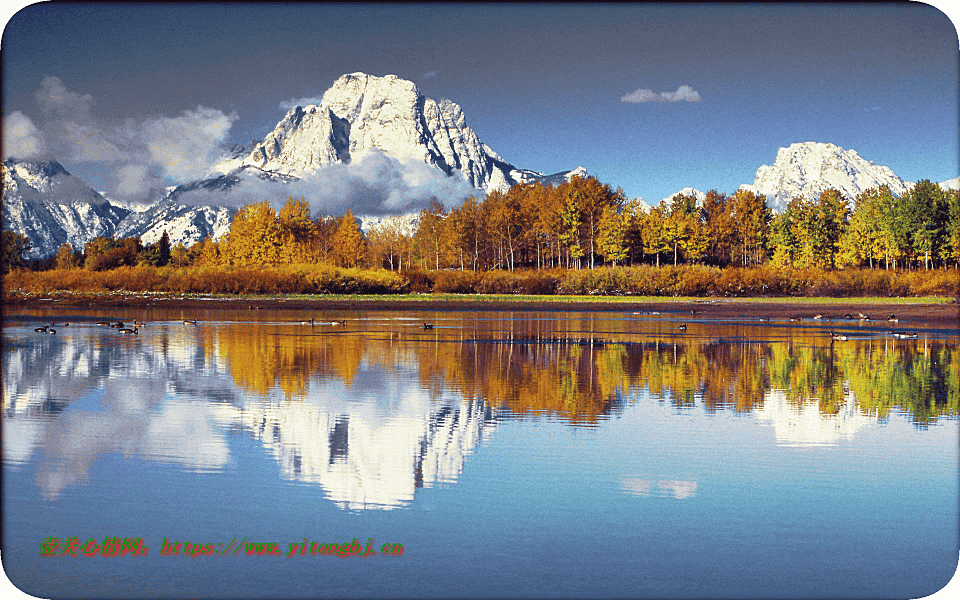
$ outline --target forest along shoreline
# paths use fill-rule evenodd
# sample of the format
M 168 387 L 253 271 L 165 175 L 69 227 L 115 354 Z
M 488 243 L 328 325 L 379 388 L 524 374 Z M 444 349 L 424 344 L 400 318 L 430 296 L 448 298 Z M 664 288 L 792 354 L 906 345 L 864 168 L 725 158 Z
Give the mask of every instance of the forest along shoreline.
M 185 298 L 179 295 L 168 297 L 159 295 L 151 297 L 86 297 L 6 299 L 3 303 L 3 314 L 9 314 L 20 308 L 86 307 L 91 308 L 180 308 L 188 310 L 222 309 L 245 310 L 388 311 L 538 311 L 573 312 L 630 312 L 702 320 L 800 319 L 809 321 L 820 314 L 824 320 L 836 321 L 849 315 L 858 321 L 861 314 L 869 316 L 870 323 L 885 324 L 892 314 L 898 321 L 888 323 L 893 327 L 914 327 L 960 329 L 960 304 L 957 299 L 892 298 L 883 300 L 848 298 L 844 299 L 830 298 L 640 299 L 636 300 L 551 296 L 485 297 L 481 295 L 461 297 L 422 295 L 332 297 L 309 298 L 276 296 L 267 298 L 253 296 Z

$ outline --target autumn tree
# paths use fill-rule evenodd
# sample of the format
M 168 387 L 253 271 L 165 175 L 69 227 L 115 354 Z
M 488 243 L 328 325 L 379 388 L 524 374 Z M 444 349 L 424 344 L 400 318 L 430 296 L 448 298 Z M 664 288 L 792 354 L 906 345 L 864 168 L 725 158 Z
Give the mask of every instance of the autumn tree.
M 627 229 L 626 218 L 621 211 L 612 206 L 608 206 L 604 210 L 600 220 L 598 243 L 598 250 L 605 260 L 611 262 L 614 266 L 625 261 L 628 255 L 628 250 L 626 242 L 626 233 Z
M 28 238 L 23 234 L 10 231 L 2 231 L 2 272 L 5 274 L 14 269 L 26 267 L 25 255 L 29 252 L 31 245 Z
M 311 217 L 309 203 L 303 198 L 295 201 L 291 195 L 277 216 L 277 224 L 280 246 L 278 253 L 280 262 L 284 264 L 302 264 L 319 262 L 319 226 Z
M 728 198 L 728 206 L 733 232 L 732 252 L 743 266 L 759 265 L 765 258 L 769 232 L 772 215 L 764 195 L 758 195 L 750 191 L 741 189 L 736 192 Z
M 191 263 L 200 266 L 213 266 L 229 264 L 229 259 L 226 252 L 221 252 L 221 245 L 226 246 L 228 243 L 228 239 L 224 239 L 219 243 L 208 236 L 191 247 L 189 253 Z
M 841 235 L 847 224 L 849 212 L 847 201 L 838 190 L 828 188 L 815 201 L 802 197 L 794 197 L 788 205 L 784 215 L 779 216 L 774 226 L 774 253 L 778 263 L 789 264 L 795 266 L 833 267 L 837 265 L 839 255 Z M 782 244 L 790 244 L 784 248 Z
M 513 272 L 521 258 L 530 224 L 529 211 L 524 210 L 523 200 L 530 185 L 514 185 L 505 194 L 497 191 L 487 195 L 487 201 L 490 205 L 490 211 L 489 230 L 496 241 L 497 253 L 497 267 L 503 267 Z
M 925 269 L 929 268 L 932 260 L 942 258 L 941 251 L 944 247 L 947 239 L 947 223 L 949 211 L 943 192 L 938 185 L 927 180 L 923 180 L 916 183 L 912 189 L 901 197 L 896 221 L 898 242 L 905 254 L 918 261 L 922 261 Z
M 281 263 L 283 241 L 276 212 L 267 201 L 242 207 L 235 215 L 229 232 L 226 237 L 225 255 L 230 264 L 239 265 L 276 265 Z
M 799 244 L 797 238 L 797 226 L 796 222 L 797 204 L 804 201 L 802 198 L 794 198 L 788 205 L 786 210 L 775 217 L 771 224 L 771 231 L 770 242 L 772 249 L 772 261 L 775 265 L 783 267 L 792 267 L 798 259 L 799 253 Z
M 190 263 L 190 253 L 183 243 L 179 243 L 171 248 L 170 255 L 170 263 L 173 267 L 180 268 L 188 266 Z
M 645 253 L 655 255 L 656 266 L 660 267 L 660 254 L 670 252 L 673 247 L 668 224 L 670 209 L 666 201 L 661 201 L 657 206 L 652 208 L 647 216 L 643 232 L 643 247 Z
M 849 207 L 847 199 L 836 188 L 823 191 L 814 206 L 815 210 L 811 229 L 812 235 L 812 246 L 814 250 L 815 263 L 819 266 L 836 267 L 840 239 L 843 231 L 847 224 L 849 215 Z
M 730 263 L 736 235 L 736 228 L 728 204 L 727 196 L 714 190 L 709 190 L 706 195 L 701 207 L 701 220 L 706 235 L 711 241 L 705 256 L 706 262 L 719 266 L 724 266 Z
M 624 223 L 624 239 L 628 255 L 628 260 L 633 264 L 641 263 L 644 255 L 644 246 L 643 239 L 646 223 L 648 206 L 641 200 L 633 198 L 624 208 L 622 212 Z
M 448 241 L 445 229 L 446 216 L 442 202 L 433 197 L 428 208 L 421 210 L 419 227 L 414 237 L 414 243 L 424 268 L 430 268 L 441 269 L 441 261 L 445 258 Z
M 691 260 L 696 261 L 701 259 L 707 247 L 707 240 L 700 222 L 700 213 L 697 203 L 697 198 L 691 194 L 676 194 L 665 208 L 663 228 L 662 232 L 665 237 L 665 243 L 672 247 L 674 267 L 678 264 L 679 256 L 682 251 L 685 262 Z
M 947 207 L 947 216 L 946 239 L 944 258 L 945 262 L 950 263 L 952 262 L 956 268 L 960 268 L 960 190 L 945 191 L 944 196 Z
M 568 213 L 579 213 L 567 215 L 568 235 L 571 240 L 576 237 L 577 254 L 587 257 L 590 268 L 595 268 L 595 258 L 598 253 L 597 241 L 600 233 L 600 221 L 606 207 L 613 207 L 618 210 L 626 204 L 626 199 L 621 189 L 614 190 L 607 184 L 603 184 L 594 177 L 583 178 L 576 176 L 559 188 L 566 187 L 565 192 L 568 198 L 567 207 Z M 573 226 L 577 224 L 577 233 L 573 232 Z
M 452 209 L 448 215 L 449 223 L 447 229 L 451 237 L 451 245 L 461 270 L 466 270 L 468 263 L 471 270 L 477 271 L 480 263 L 482 239 L 486 233 L 486 229 L 480 204 L 475 197 L 470 197 L 459 207 Z
M 386 267 L 392 270 L 402 270 L 409 262 L 414 231 L 408 220 L 398 216 L 392 216 L 384 219 L 367 233 L 368 247 L 375 264 Z
M 841 237 L 840 246 L 840 264 L 858 266 L 865 263 L 872 268 L 882 259 L 888 269 L 891 257 L 895 261 L 899 256 L 895 240 L 894 227 L 896 200 L 887 185 L 862 191 L 855 199 L 852 213 Z
M 143 248 L 139 237 L 130 237 L 117 240 L 101 236 L 85 244 L 85 268 L 94 271 L 106 271 L 122 266 L 132 266 L 136 265 Z
M 79 267 L 82 263 L 83 257 L 73 250 L 72 245 L 65 243 L 60 246 L 55 257 L 54 264 L 56 269 L 65 270 L 73 269 Z
M 334 260 L 338 266 L 350 268 L 360 266 L 365 260 L 367 253 L 366 241 L 352 210 L 348 210 L 339 220 L 332 242 Z

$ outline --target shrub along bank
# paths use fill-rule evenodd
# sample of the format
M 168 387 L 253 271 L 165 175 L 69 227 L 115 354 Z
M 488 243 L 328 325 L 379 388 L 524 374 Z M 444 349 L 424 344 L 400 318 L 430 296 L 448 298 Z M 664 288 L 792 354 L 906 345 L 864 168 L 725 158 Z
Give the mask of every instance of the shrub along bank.
M 697 265 L 612 267 L 577 270 L 560 269 L 475 272 L 454 270 L 429 271 L 419 270 L 398 271 L 340 268 L 326 265 L 298 264 L 275 267 L 236 267 L 224 266 L 182 267 L 126 266 L 107 271 L 76 269 L 40 271 L 13 270 L 2 278 L 5 298 L 17 293 L 48 294 L 63 290 L 79 293 L 101 293 L 113 291 L 230 294 L 397 294 L 414 293 L 571 295 L 695 297 L 888 297 L 929 296 L 958 297 L 960 273 L 956 268 L 918 271 L 851 269 L 788 268 L 769 265 L 746 268 L 720 268 Z

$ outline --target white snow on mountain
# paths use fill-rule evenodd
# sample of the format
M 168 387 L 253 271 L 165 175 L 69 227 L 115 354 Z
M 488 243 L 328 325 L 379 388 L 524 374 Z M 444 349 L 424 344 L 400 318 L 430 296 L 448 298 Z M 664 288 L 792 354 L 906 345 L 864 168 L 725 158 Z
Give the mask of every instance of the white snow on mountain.
M 877 165 L 860 157 L 854 150 L 846 150 L 830 143 L 804 142 L 779 149 L 774 166 L 764 165 L 757 170 L 754 184 L 746 184 L 739 188 L 766 195 L 768 204 L 774 212 L 783 212 L 792 198 L 801 196 L 811 199 L 818 198 L 823 191 L 833 188 L 838 190 L 851 200 L 869 188 L 887 185 L 893 194 L 899 196 L 908 191 L 909 186 L 888 167 Z
M 116 238 L 139 237 L 144 245 L 155 244 L 166 230 L 172 245 L 182 244 L 188 248 L 206 238 L 219 239 L 229 231 L 234 211 L 226 207 L 186 206 L 167 198 L 144 211 L 133 213 L 117 225 Z
M 77 177 L 73 176 L 56 161 L 19 161 L 9 158 L 2 165 L 3 185 L 3 207 L 2 226 L 4 231 L 12 231 L 26 235 L 32 245 L 25 257 L 29 259 L 40 258 L 56 253 L 60 246 L 66 242 L 76 249 L 82 249 L 85 243 L 98 236 L 113 236 L 118 225 L 131 211 L 111 203 Z
M 960 177 L 959 177 L 938 183 L 940 187 L 945 190 L 960 190 Z
M 3 164 L 3 229 L 27 235 L 32 247 L 26 255 L 28 259 L 42 258 L 55 254 L 62 244 L 67 243 L 75 250 L 82 250 L 86 243 L 98 237 L 139 237 L 144 244 L 156 243 L 166 229 L 172 244 L 192 245 L 206 237 L 218 238 L 228 231 L 233 211 L 226 208 L 189 206 L 177 203 L 170 196 L 154 203 L 123 203 L 108 199 L 68 172 L 57 161 L 21 161 L 9 159 Z
M 414 83 L 392 75 L 378 77 L 361 73 L 342 75 L 325 93 L 319 105 L 297 106 L 291 109 L 271 132 L 260 142 L 250 145 L 246 154 L 233 153 L 214 167 L 215 174 L 225 175 L 246 172 L 293 178 L 302 178 L 330 165 L 346 164 L 377 149 L 397 161 L 414 161 L 431 165 L 449 177 L 459 172 L 472 187 L 485 193 L 494 190 L 504 191 L 516 183 L 539 181 L 551 177 L 535 171 L 521 170 L 509 164 L 482 142 L 466 122 L 462 107 L 448 99 L 434 100 L 423 96 Z
M 668 197 L 663 199 L 664 202 L 670 203 L 673 198 L 678 195 L 689 196 L 691 195 L 696 197 L 698 206 L 701 205 L 706 197 L 706 193 L 691 187 L 685 187 Z

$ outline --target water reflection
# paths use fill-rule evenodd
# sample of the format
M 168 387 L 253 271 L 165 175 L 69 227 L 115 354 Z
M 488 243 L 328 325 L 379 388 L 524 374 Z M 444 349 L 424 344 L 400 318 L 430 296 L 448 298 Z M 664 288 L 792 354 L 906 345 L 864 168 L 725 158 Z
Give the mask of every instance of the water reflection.
M 56 498 L 69 486 L 84 483 L 92 465 L 107 453 L 173 463 L 191 471 L 224 470 L 233 466 L 229 435 L 240 431 L 258 441 L 277 462 L 283 479 L 322 487 L 329 499 L 344 509 L 403 507 L 412 501 L 417 488 L 457 480 L 470 453 L 506 418 L 549 415 L 574 426 L 593 427 L 642 395 L 684 410 L 734 411 L 773 426 L 778 444 L 801 446 L 838 444 L 865 426 L 903 410 L 919 428 L 957 412 L 960 383 L 958 347 L 952 339 L 896 339 L 882 332 L 835 344 L 823 330 L 727 325 L 694 325 L 680 334 L 670 321 L 645 321 L 622 315 L 524 315 L 473 313 L 447 313 L 424 317 L 385 314 L 305 326 L 288 315 L 261 316 L 256 321 L 221 320 L 195 325 L 161 319 L 128 336 L 96 325 L 94 314 L 53 336 L 34 334 L 32 322 L 13 323 L 5 328 L 3 372 L 3 461 L 18 465 L 37 458 L 37 483 L 46 498 Z M 638 475 L 623 478 L 620 488 L 629 495 L 695 497 L 698 483 Z
M 690 498 L 696 495 L 697 487 L 697 481 L 685 481 L 658 479 L 649 479 L 638 476 L 624 477 L 620 483 L 624 492 L 636 496 L 651 496 L 672 497 L 680 500 Z

